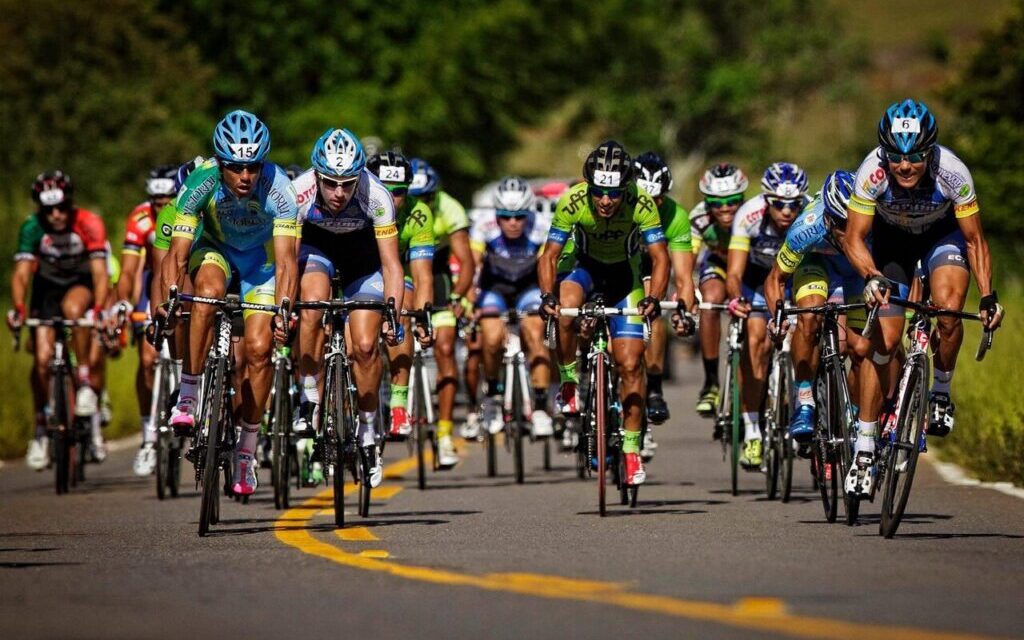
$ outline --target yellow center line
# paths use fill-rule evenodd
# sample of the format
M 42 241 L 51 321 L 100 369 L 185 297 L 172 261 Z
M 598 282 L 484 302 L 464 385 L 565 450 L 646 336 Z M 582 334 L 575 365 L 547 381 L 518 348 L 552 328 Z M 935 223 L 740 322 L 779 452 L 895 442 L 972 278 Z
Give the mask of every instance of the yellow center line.
M 624 584 L 576 579 L 551 575 L 520 573 L 493 573 L 478 575 L 384 561 L 387 551 L 369 550 L 356 554 L 315 538 L 308 529 L 309 523 L 323 508 L 331 505 L 332 492 L 328 489 L 287 511 L 276 521 L 275 534 L 280 541 L 301 551 L 352 568 L 389 574 L 404 579 L 436 584 L 470 587 L 489 591 L 512 593 L 525 596 L 607 604 L 631 610 L 701 621 L 801 638 L 870 637 L 892 637 L 904 640 L 982 640 L 988 636 L 848 621 L 788 613 L 782 600 L 771 598 L 746 598 L 733 605 L 681 599 L 669 596 L 628 591 Z M 416 458 L 410 458 L 392 465 L 391 473 L 397 475 L 416 466 Z

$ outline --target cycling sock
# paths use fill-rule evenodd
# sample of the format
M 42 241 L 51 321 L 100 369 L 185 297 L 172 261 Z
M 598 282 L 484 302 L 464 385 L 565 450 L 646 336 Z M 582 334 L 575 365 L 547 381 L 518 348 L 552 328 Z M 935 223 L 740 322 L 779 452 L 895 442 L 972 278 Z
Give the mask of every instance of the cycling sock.
M 719 357 L 709 359 L 705 357 L 703 360 L 705 380 L 705 387 L 715 386 L 719 386 L 718 372 L 719 368 Z
M 638 454 L 640 450 L 641 431 L 627 431 L 624 432 L 624 438 L 622 448 L 622 452 L 625 454 L 631 453 Z
M 446 437 L 450 437 L 453 427 L 453 421 L 449 420 L 438 420 L 437 427 L 437 435 L 438 439 Z
M 560 381 L 563 383 L 568 383 L 578 384 L 577 362 L 574 360 L 567 364 L 559 364 L 558 369 L 559 369 Z
M 875 452 L 875 439 L 877 432 L 878 421 L 867 422 L 862 420 L 858 420 L 858 433 L 855 446 L 855 454 L 863 451 L 870 452 Z
M 937 368 L 934 368 L 933 377 L 932 391 L 949 395 L 951 383 L 953 376 L 953 370 L 947 371 L 941 371 Z
M 662 388 L 662 382 L 663 378 L 662 374 L 647 373 L 647 391 L 648 395 L 653 394 L 661 395 L 663 393 Z
M 302 401 L 318 404 L 320 400 L 319 387 L 320 376 L 319 373 L 314 375 L 305 375 L 301 376 L 302 382 Z
M 761 435 L 759 424 L 759 415 L 757 411 L 753 411 L 751 412 L 743 412 L 742 416 L 745 430 L 745 440 L 753 440 L 760 439 Z
M 502 384 L 498 380 L 494 379 L 487 379 L 487 395 L 491 397 L 500 396 L 504 395 L 504 389 Z
M 79 365 L 77 369 L 78 380 L 80 384 L 89 384 L 90 370 L 89 365 Z
M 407 407 L 409 385 L 405 385 L 391 384 L 390 389 L 390 399 L 389 404 L 390 408 L 403 408 Z
M 198 388 L 201 376 L 184 373 L 182 373 L 180 382 L 179 403 L 187 403 L 195 406 L 198 393 Z
M 260 423 L 249 423 L 243 420 L 240 421 L 241 431 L 236 451 L 237 453 L 251 455 L 255 452 L 260 428 Z
M 157 438 L 157 431 L 154 423 L 149 415 L 143 415 L 141 419 L 143 438 L 143 444 L 147 443 L 151 444 L 156 442 Z
M 533 392 L 533 400 L 534 410 L 538 410 L 547 411 L 548 391 L 546 387 L 534 387 Z
M 358 428 L 361 445 L 365 447 L 376 445 L 376 434 L 374 426 L 376 419 L 376 411 L 359 411 L 359 424 Z
M 800 406 L 804 406 L 808 405 L 813 406 L 814 404 L 813 394 L 811 382 L 806 380 L 798 381 L 798 402 Z

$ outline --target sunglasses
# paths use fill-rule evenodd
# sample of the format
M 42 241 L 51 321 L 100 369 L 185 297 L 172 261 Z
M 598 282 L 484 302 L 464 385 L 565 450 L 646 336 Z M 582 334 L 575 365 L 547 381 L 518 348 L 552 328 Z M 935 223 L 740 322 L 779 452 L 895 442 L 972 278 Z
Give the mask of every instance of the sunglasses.
M 359 176 L 343 180 L 336 180 L 323 176 L 319 176 L 320 183 L 323 187 L 334 190 L 334 189 L 347 188 L 354 186 L 358 179 Z
M 520 221 L 525 220 L 529 217 L 528 213 L 515 212 L 511 212 L 502 210 L 498 210 L 497 215 L 498 219 L 511 220 Z
M 626 189 L 622 188 L 604 188 L 591 185 L 588 189 L 589 194 L 594 197 L 599 198 L 606 196 L 611 199 L 616 199 L 621 197 Z
M 780 211 L 789 208 L 792 210 L 801 210 L 804 204 L 801 199 L 790 199 L 770 198 L 766 200 L 770 206 Z
M 905 160 L 911 163 L 919 163 L 925 161 L 930 153 L 926 151 L 924 152 L 920 152 L 909 154 L 903 154 L 891 152 L 886 152 L 885 155 L 890 163 L 898 164 Z
M 244 172 L 254 175 L 259 173 L 261 169 L 261 165 L 252 163 L 221 163 L 221 168 L 228 172 L 238 175 Z
M 731 196 L 721 197 L 706 196 L 705 199 L 707 206 L 714 208 L 739 205 L 743 202 L 743 194 L 736 194 Z
M 45 215 L 49 215 L 55 211 L 59 211 L 63 213 L 67 213 L 71 210 L 71 206 L 67 203 L 63 203 L 58 205 L 42 206 L 40 208 L 41 213 Z

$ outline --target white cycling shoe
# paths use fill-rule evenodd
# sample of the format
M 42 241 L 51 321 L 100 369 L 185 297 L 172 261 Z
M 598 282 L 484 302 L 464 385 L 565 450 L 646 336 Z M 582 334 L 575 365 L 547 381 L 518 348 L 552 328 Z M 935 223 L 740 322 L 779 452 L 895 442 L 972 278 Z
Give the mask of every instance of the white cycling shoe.
M 234 477 L 235 481 L 232 488 L 235 494 L 245 496 L 253 494 L 258 486 L 258 479 L 256 471 L 258 465 L 251 454 L 236 453 L 234 471 Z
M 81 417 L 88 417 L 97 413 L 99 400 L 95 391 L 87 384 L 83 384 L 77 391 L 75 405 L 75 415 Z
M 137 453 L 134 460 L 133 467 L 133 471 L 136 476 L 143 477 L 151 475 L 155 469 L 157 460 L 156 456 L 157 452 L 153 443 L 144 443 Z
M 538 409 L 533 412 L 531 419 L 531 430 L 534 438 L 544 438 L 552 436 L 554 432 L 554 427 L 553 420 L 544 410 Z
M 644 436 L 640 452 L 641 457 L 644 462 L 650 461 L 654 456 L 658 447 L 658 443 L 654 440 L 651 426 L 649 424 Z
M 478 438 L 480 434 L 480 415 L 476 412 L 469 412 L 467 414 L 465 423 L 460 427 L 460 436 L 467 440 L 474 440 Z
M 101 431 L 97 422 L 93 427 L 92 440 L 90 448 L 90 456 L 93 462 L 98 463 L 103 463 L 107 457 L 107 446 L 105 442 Z
M 875 456 L 874 452 L 864 451 L 856 453 L 855 462 L 851 467 L 845 480 L 845 489 L 848 494 L 864 496 L 870 496 L 873 486 L 875 471 L 874 466 Z
M 437 454 L 439 467 L 447 469 L 453 467 L 459 462 L 459 458 L 455 450 L 454 445 L 450 436 L 444 436 L 439 439 L 438 444 L 438 449 Z
M 29 441 L 28 448 L 26 455 L 26 465 L 33 470 L 40 471 L 44 470 L 49 464 L 48 442 L 46 436 L 40 436 Z
M 502 412 L 501 401 L 500 397 L 488 397 L 484 399 L 482 406 L 481 417 L 481 421 L 490 434 L 494 435 L 501 432 L 504 427 L 504 422 Z

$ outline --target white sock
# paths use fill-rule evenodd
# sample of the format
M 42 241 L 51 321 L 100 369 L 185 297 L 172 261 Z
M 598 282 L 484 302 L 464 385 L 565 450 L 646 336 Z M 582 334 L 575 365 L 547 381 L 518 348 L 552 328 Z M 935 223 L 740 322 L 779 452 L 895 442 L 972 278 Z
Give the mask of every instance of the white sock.
M 374 428 L 376 417 L 376 412 L 370 411 L 360 411 L 359 415 L 358 436 L 362 446 L 372 446 L 376 445 L 376 433 Z
M 241 432 L 236 451 L 237 453 L 253 455 L 256 449 L 260 425 L 259 423 L 248 423 L 240 420 Z
M 156 442 L 157 438 L 157 431 L 150 415 L 143 415 L 141 419 L 143 438 L 143 442 L 151 444 Z
M 310 376 L 305 375 L 301 376 L 302 386 L 302 401 L 318 404 L 320 400 L 319 387 L 320 373 Z
M 755 411 L 753 412 L 743 412 L 743 419 L 745 430 L 745 441 L 756 440 L 761 439 L 761 434 L 759 424 L 759 413 Z
M 94 443 L 98 444 L 103 442 L 101 417 L 99 411 L 91 417 L 91 430 Z
M 866 452 L 875 452 L 875 439 L 877 432 L 878 421 L 866 422 L 862 420 L 858 420 L 858 433 L 855 446 L 855 453 Z
M 933 374 L 933 378 L 932 391 L 949 394 L 954 371 L 942 371 L 935 367 Z
M 182 373 L 180 382 L 179 403 L 187 403 L 195 406 L 198 396 L 198 392 L 201 375 L 195 375 Z
M 798 381 L 798 404 L 801 406 L 809 405 L 814 406 L 813 390 L 811 382 L 807 381 Z

